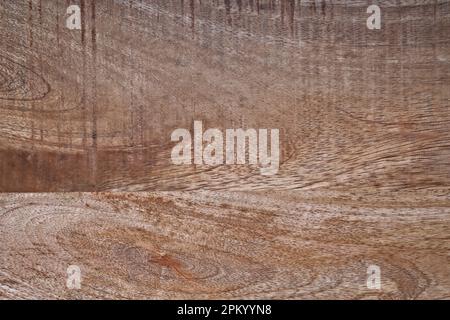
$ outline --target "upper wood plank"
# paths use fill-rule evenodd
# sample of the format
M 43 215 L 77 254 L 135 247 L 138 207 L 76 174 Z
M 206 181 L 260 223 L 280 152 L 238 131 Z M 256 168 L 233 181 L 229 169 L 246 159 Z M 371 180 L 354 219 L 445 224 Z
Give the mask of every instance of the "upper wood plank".
M 79 1 L 82 12 L 82 31 L 66 29 L 68 1 L 0 1 L 0 191 L 188 190 L 197 189 L 255 190 L 310 189 L 358 194 L 375 193 L 379 196 L 400 190 L 416 196 L 448 197 L 450 182 L 450 1 L 377 1 L 382 10 L 382 30 L 367 30 L 367 1 L 190 1 L 172 0 L 118 1 Z M 282 162 L 278 174 L 270 177 L 260 176 L 258 168 L 246 166 L 176 166 L 171 163 L 171 132 L 177 128 L 192 128 L 194 120 L 202 120 L 206 128 L 280 128 Z

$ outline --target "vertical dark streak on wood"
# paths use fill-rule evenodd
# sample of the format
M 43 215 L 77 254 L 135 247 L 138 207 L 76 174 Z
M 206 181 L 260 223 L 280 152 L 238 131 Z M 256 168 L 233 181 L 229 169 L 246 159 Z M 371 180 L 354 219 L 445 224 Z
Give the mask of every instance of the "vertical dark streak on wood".
M 130 102 L 128 107 L 130 114 L 130 122 L 129 126 L 125 126 L 125 132 L 127 132 L 126 136 L 127 140 L 126 141 L 126 145 L 130 145 L 132 148 L 135 146 L 134 129 L 135 129 L 134 122 L 134 116 L 135 118 L 134 110 L 135 106 L 134 101 L 134 87 L 135 87 L 133 79 L 133 75 L 137 73 L 136 67 L 136 63 L 132 63 L 130 66 L 131 72 L 128 77 L 129 84 L 130 98 Z M 134 54 L 133 46 L 129 46 L 129 52 L 127 52 L 129 60 L 131 61 Z M 134 25 L 133 24 L 133 20 L 130 20 L 130 26 Z M 132 15 L 131 9 L 129 15 Z M 130 133 L 130 137 L 128 137 L 128 132 Z
M 62 50 L 60 42 L 60 0 L 57 0 L 56 5 L 56 26 L 55 30 L 56 34 L 57 49 L 58 55 L 58 63 L 62 68 Z M 61 129 L 62 117 L 61 112 L 58 112 L 58 120 L 56 125 L 58 142 L 59 148 L 60 148 L 62 140 L 61 133 Z M 58 105 L 58 109 L 64 109 L 65 100 L 64 97 L 64 92 L 61 92 L 60 102 Z M 64 79 L 62 73 L 60 73 L 58 78 L 59 78 L 60 83 L 63 83 Z
M 236 0 L 238 8 L 239 13 L 243 12 L 242 11 L 242 0 Z
M 230 26 L 232 24 L 231 11 L 231 0 L 224 0 L 225 8 L 226 12 L 226 16 L 227 22 Z
M 91 30 L 92 52 L 92 70 L 91 74 L 92 78 L 91 82 L 92 88 L 92 149 L 91 153 L 92 161 L 91 166 L 93 183 L 97 189 L 97 134 L 98 136 L 97 127 L 97 106 L 96 97 L 97 93 L 96 82 L 97 47 L 97 41 L 96 18 L 96 13 L 95 0 L 91 0 Z
M 56 3 L 56 34 L 56 38 L 58 49 L 60 49 L 60 31 L 59 27 L 60 19 L 60 12 L 59 0 Z
M 194 35 L 195 29 L 195 0 L 190 0 L 190 4 L 191 20 L 191 30 Z
M 33 45 L 33 29 L 32 22 L 33 14 L 32 16 L 33 8 L 33 0 L 29 0 L 28 5 L 28 19 L 29 37 L 29 47 L 31 48 Z
M 85 0 L 80 0 L 81 19 L 81 41 L 84 48 L 85 44 L 85 40 L 86 42 L 85 35 L 86 24 L 85 15 L 85 9 L 86 5 L 85 4 Z
M 87 121 L 86 114 L 86 75 L 87 71 L 86 52 L 86 43 L 85 34 L 86 30 L 85 11 L 85 0 L 80 0 L 81 20 L 81 35 L 82 53 L 83 57 L 82 58 L 83 62 L 82 71 L 82 77 L 83 81 L 82 86 L 82 95 L 81 99 L 82 111 L 82 130 L 83 134 L 82 143 L 84 148 L 86 148 L 87 137 L 87 133 L 86 122 Z
M 38 4 L 38 8 L 39 28 L 39 33 L 38 35 L 42 36 L 43 31 L 42 18 L 42 0 L 39 0 Z M 40 51 L 44 49 L 40 49 L 39 54 L 39 58 L 40 74 L 43 79 L 44 77 L 43 62 L 42 51 Z M 40 116 L 40 140 L 43 141 L 44 139 L 43 133 L 44 123 L 44 118 Z M 43 109 L 43 105 L 42 103 L 38 105 L 41 113 Z M 39 43 L 42 43 L 42 40 L 40 40 Z
M 160 20 L 160 12 L 161 11 L 157 10 L 157 22 L 161 21 Z M 160 0 L 157 0 L 157 6 L 159 9 L 160 5 Z
M 295 14 L 295 0 L 289 0 L 290 2 L 290 13 L 289 11 L 290 17 L 290 24 L 291 36 L 294 37 L 295 37 L 295 18 L 294 20 Z
M 28 5 L 28 23 L 27 23 L 29 30 L 29 48 L 31 49 L 33 46 L 33 0 L 29 0 Z M 33 116 L 29 119 L 31 119 L 31 139 L 34 140 L 35 125 L 34 122 L 34 116 Z M 34 113 L 34 102 L 31 102 L 31 105 L 32 113 Z
M 432 39 L 431 44 L 432 42 L 432 49 L 433 53 L 434 61 L 432 69 L 433 75 L 435 78 L 434 80 L 438 79 L 438 71 L 436 61 L 438 61 L 438 56 L 436 44 L 437 44 L 438 39 L 437 38 L 435 42 L 434 36 L 435 38 L 438 33 L 437 22 L 437 12 L 438 0 L 435 0 L 433 8 L 433 17 L 432 36 L 431 34 Z M 437 98 L 440 92 L 436 92 L 436 87 L 433 87 L 432 94 L 431 92 L 432 96 L 433 105 L 437 105 L 439 103 Z
M 407 46 L 407 35 L 409 31 L 407 28 L 405 33 L 402 10 L 399 10 L 399 20 L 401 35 L 400 43 L 401 55 L 403 57 L 405 57 L 405 41 Z M 400 63 L 401 70 L 400 72 L 400 76 L 401 82 L 400 80 L 401 95 L 404 101 L 406 97 L 405 94 L 405 79 L 404 75 L 405 71 L 404 60 L 402 59 Z M 400 8 L 401 6 L 401 0 L 398 4 Z M 408 103 L 404 105 L 408 107 Z M 408 113 L 406 110 L 406 114 Z
M 42 25 L 42 0 L 39 0 L 38 4 L 38 8 L 39 18 L 40 25 Z

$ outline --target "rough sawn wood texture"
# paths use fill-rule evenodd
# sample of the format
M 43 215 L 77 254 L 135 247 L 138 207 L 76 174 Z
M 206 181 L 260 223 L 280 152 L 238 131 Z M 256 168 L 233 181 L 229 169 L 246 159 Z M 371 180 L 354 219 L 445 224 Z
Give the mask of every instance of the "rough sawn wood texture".
M 62 1 L 48 0 L 0 0 L 0 217 L 0 299 L 61 298 L 165 299 L 272 298 L 286 299 L 313 298 L 450 299 L 450 0 L 357 1 L 223 0 Z M 192 128 L 193 120 L 202 120 L 206 128 L 280 128 L 282 162 L 277 176 L 261 176 L 255 166 L 173 166 L 170 160 L 170 133 L 177 128 Z M 66 29 L 67 6 L 78 3 L 83 11 L 82 31 Z M 373 31 L 366 29 L 367 7 L 374 2 L 382 8 L 382 29 Z M 83 274 L 80 291 L 66 288 L 67 266 L 79 265 Z M 368 265 L 381 267 L 382 290 L 369 290 L 366 285 Z

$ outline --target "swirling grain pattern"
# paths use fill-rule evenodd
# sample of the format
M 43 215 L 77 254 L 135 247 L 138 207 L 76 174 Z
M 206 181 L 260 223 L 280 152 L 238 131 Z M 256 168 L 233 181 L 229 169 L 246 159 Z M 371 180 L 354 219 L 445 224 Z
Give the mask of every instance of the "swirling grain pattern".
M 339 200 L 328 202 L 311 195 L 250 193 L 200 192 L 79 194 L 0 194 L 0 294 L 0 298 L 93 299 L 150 299 L 275 298 L 284 299 L 317 298 L 450 299 L 450 286 L 450 208 L 449 203 L 419 203 L 414 209 L 391 203 L 365 204 Z M 80 266 L 82 273 L 81 290 L 66 289 L 66 267 L 74 264 Z M 370 290 L 366 287 L 367 267 L 373 264 L 381 266 L 382 290 Z

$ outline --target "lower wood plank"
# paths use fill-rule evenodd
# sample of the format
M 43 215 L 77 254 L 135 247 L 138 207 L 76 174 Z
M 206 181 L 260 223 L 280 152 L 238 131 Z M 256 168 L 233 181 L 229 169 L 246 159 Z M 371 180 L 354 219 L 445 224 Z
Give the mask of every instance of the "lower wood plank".
M 347 200 L 329 195 L 322 197 L 315 193 L 288 193 L 163 192 L 159 193 L 0 194 L 0 299 L 47 298 L 70 299 L 87 298 L 138 299 L 226 299 L 231 298 L 326 299 L 369 299 L 373 298 L 392 299 L 450 299 L 450 202 L 439 200 L 423 202 L 412 199 L 408 205 L 394 199 L 375 202 Z M 67 269 L 71 265 L 79 265 L 82 275 L 81 290 L 70 290 L 66 287 Z M 375 264 L 381 269 L 381 290 L 367 289 L 367 267 Z

